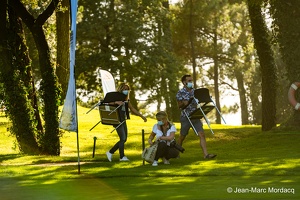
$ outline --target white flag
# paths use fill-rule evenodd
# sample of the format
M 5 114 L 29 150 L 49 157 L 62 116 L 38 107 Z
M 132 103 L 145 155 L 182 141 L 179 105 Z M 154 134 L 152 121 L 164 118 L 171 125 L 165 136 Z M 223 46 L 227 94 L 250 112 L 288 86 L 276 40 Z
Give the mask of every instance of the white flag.
M 70 1 L 71 15 L 71 24 L 70 45 L 70 76 L 68 86 L 68 88 L 65 100 L 64 105 L 60 119 L 60 122 L 59 127 L 65 130 L 77 132 L 78 130 L 77 108 L 76 97 L 76 86 L 74 69 L 75 67 L 75 61 L 76 39 L 76 28 L 77 8 L 77 4 L 78 4 L 77 0 L 72 0 Z
M 105 70 L 101 70 L 100 68 L 100 74 L 102 86 L 104 94 L 105 97 L 106 93 L 116 91 L 114 78 L 113 77 L 111 73 Z

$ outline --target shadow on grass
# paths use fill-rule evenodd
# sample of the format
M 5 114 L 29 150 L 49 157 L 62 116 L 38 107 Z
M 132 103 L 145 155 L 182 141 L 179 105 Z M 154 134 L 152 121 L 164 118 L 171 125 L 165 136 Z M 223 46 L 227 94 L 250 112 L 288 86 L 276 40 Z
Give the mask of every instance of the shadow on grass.
M 5 161 L 8 161 L 13 160 L 17 158 L 21 158 L 23 156 L 19 154 L 4 154 L 6 155 L 0 154 L 0 164 Z
M 81 166 L 82 172 L 80 175 L 76 174 L 76 166 L 27 166 L 17 169 L 19 166 L 10 166 L 6 169 L 6 173 L 1 173 L 0 183 L 1 187 L 0 192 L 1 199 L 52 199 L 77 199 L 151 199 L 155 198 L 174 199 L 299 199 L 299 176 L 287 175 L 274 175 L 270 174 L 256 175 L 247 175 L 247 169 L 252 168 L 245 166 L 229 166 L 219 169 L 215 168 L 219 161 L 204 161 L 202 165 L 198 161 L 189 165 L 183 166 L 180 162 L 176 161 L 172 162 L 172 168 L 178 168 L 171 170 L 169 165 L 159 165 L 156 169 L 149 165 L 139 165 L 128 169 L 128 163 L 113 163 L 101 162 L 84 164 Z M 210 169 L 204 168 L 206 164 L 214 167 Z M 286 189 L 286 192 L 280 192 L 279 189 Z M 199 165 L 199 168 L 193 167 L 190 165 Z M 183 170 L 187 171 L 183 173 L 175 173 Z M 20 175 L 16 175 L 14 171 L 18 171 Z M 14 174 L 11 178 L 10 172 Z M 263 190 L 267 192 L 258 192 Z
M 21 166 L 15 162 L 23 157 L 19 155 L 0 155 L 1 163 L 15 160 L 14 164 L 5 165 L 1 164 L 0 170 L 0 195 L 1 199 L 114 199 L 153 199 L 157 198 L 172 199 L 299 199 L 300 183 L 299 173 L 300 169 L 299 135 L 295 133 L 263 133 L 251 134 L 251 129 L 244 129 L 224 131 L 220 129 L 216 135 L 207 137 L 209 151 L 218 154 L 217 158 L 212 160 L 203 160 L 197 136 L 190 134 L 184 143 L 186 151 L 179 159 L 171 159 L 171 166 L 160 163 L 158 167 L 153 167 L 147 163 L 143 166 L 140 154 L 130 150 L 142 148 L 135 142 L 128 141 L 126 148 L 128 155 L 132 161 L 128 163 L 119 162 L 116 158 L 113 162 L 108 162 L 104 154 L 99 155 L 90 162 L 91 158 L 84 158 L 81 167 L 81 174 L 78 174 L 78 168 L 75 157 L 54 158 L 36 157 L 27 157 L 32 163 Z M 86 152 L 92 150 L 87 146 L 80 151 Z M 60 162 L 73 161 L 67 165 Z M 54 159 L 57 164 L 52 164 Z M 48 161 L 52 163 L 47 165 Z

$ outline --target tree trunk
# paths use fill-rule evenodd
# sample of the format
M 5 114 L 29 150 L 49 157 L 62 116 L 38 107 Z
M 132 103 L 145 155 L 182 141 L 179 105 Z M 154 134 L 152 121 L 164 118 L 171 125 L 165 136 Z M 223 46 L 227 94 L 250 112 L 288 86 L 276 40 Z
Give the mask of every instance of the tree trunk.
M 43 150 L 43 154 L 56 155 L 60 155 L 59 126 L 58 117 L 58 103 L 59 95 L 60 91 L 58 86 L 53 63 L 51 61 L 50 50 L 44 33 L 43 26 L 45 22 L 53 13 L 58 0 L 53 0 L 42 14 L 39 15 L 36 19 L 28 12 L 23 4 L 18 0 L 10 1 L 12 7 L 16 11 L 17 15 L 21 17 L 23 21 L 29 29 L 33 36 L 39 55 L 40 70 L 42 78 L 40 90 L 44 105 L 43 109 L 45 125 L 45 133 L 43 137 L 40 142 Z
M 241 109 L 241 119 L 242 125 L 250 124 L 249 123 L 249 119 L 248 108 L 246 96 L 246 91 L 244 87 L 244 78 L 242 72 L 238 69 L 234 69 L 234 73 L 237 81 L 239 94 Z
M 166 86 L 166 92 L 165 96 L 166 102 L 166 110 L 168 114 L 169 120 L 174 121 L 179 121 L 180 111 L 178 108 L 177 104 L 176 95 L 178 91 L 179 85 L 177 81 L 177 73 L 176 69 L 177 69 L 174 57 L 169 56 L 171 57 L 170 58 L 166 60 L 165 66 Z M 171 23 L 169 18 L 164 18 L 163 22 L 162 31 L 164 33 L 163 38 L 165 44 L 167 44 L 166 47 L 165 47 L 169 54 L 173 55 L 174 50 L 172 44 L 172 38 Z M 163 6 L 167 9 L 169 10 L 169 1 L 164 1 Z
M 43 139 L 43 143 L 44 153 L 52 155 L 59 155 L 60 153 L 59 128 L 58 129 L 59 124 L 58 120 L 58 105 L 59 91 L 53 63 L 51 63 L 50 59 L 50 50 L 43 31 L 42 27 L 34 26 L 32 30 L 34 30 L 34 38 L 39 54 L 39 59 L 41 70 L 42 80 L 41 85 L 42 97 L 44 101 L 44 110 L 45 130 L 45 134 Z
M 257 87 L 261 84 L 261 74 L 259 70 L 259 67 L 256 67 L 257 70 L 255 70 L 253 80 L 252 78 L 252 83 L 249 85 L 250 95 L 249 97 L 251 102 L 252 108 L 251 112 L 252 116 L 251 124 L 257 124 L 261 125 L 262 123 L 262 107 L 260 97 L 261 92 L 258 89 L 257 91 Z
M 280 47 L 280 51 L 287 68 L 287 74 L 290 84 L 296 81 L 299 82 L 300 80 L 300 33 L 300 0 L 292 0 L 288 1 L 284 0 L 274 0 L 270 2 L 273 13 L 274 23 L 278 26 L 278 39 Z M 300 112 L 295 110 L 294 111 L 292 116 L 283 126 L 300 128 Z M 300 102 L 300 89 L 297 89 L 297 102 Z M 287 88 L 290 86 L 288 84 Z
M 57 48 L 57 54 L 56 73 L 62 90 L 61 97 L 65 98 L 68 85 L 69 75 L 69 67 L 70 63 L 69 56 L 69 51 L 70 47 L 69 36 L 70 34 L 68 30 L 70 29 L 69 24 L 69 0 L 62 0 L 60 10 L 56 12 L 56 26 Z
M 4 85 L 5 103 L 9 117 L 12 122 L 11 133 L 15 135 L 17 140 L 20 151 L 27 154 L 38 154 L 40 151 L 36 140 L 35 139 L 35 128 L 32 122 L 34 119 L 34 113 L 27 95 L 30 89 L 27 73 L 27 69 L 29 68 L 29 61 L 27 48 L 24 42 L 24 34 L 21 20 L 17 19 L 15 13 L 10 9 L 8 9 L 6 1 L 1 1 L 0 6 L 0 23 L 1 27 L 10 27 L 7 29 L 3 29 L 0 33 L 0 57 L 1 81 Z
M 172 111 L 170 113 L 169 118 L 170 120 L 179 122 L 180 120 L 180 112 L 181 112 L 179 108 L 178 107 L 176 97 L 177 91 L 178 93 L 179 83 L 175 80 L 177 79 L 170 79 L 169 83 L 170 97 Z
M 197 88 L 197 78 L 196 65 L 195 48 L 194 42 L 195 38 L 194 30 L 193 17 L 194 19 L 193 10 L 194 10 L 193 5 L 193 0 L 189 0 L 190 6 L 189 24 L 189 36 L 191 51 L 191 55 L 190 53 L 192 64 L 193 73 L 192 76 L 193 78 L 194 88 Z
M 220 104 L 219 87 L 219 69 L 218 52 L 218 47 L 217 40 L 218 42 L 217 29 L 218 25 L 217 24 L 217 20 L 215 17 L 214 21 L 213 40 L 214 50 L 213 54 L 214 66 L 214 90 L 215 96 L 216 106 L 219 110 L 221 112 Z M 219 113 L 217 111 L 216 113 L 216 124 L 221 124 L 221 117 Z
M 272 51 L 271 46 L 269 42 L 266 24 L 265 25 L 264 19 L 261 12 L 261 5 L 257 3 L 253 0 L 247 0 L 249 13 L 254 41 L 255 46 L 256 48 L 260 63 L 260 67 L 262 75 L 262 130 L 265 131 L 271 130 L 272 128 L 276 126 L 276 82 L 277 84 L 276 77 L 276 71 L 275 64 Z

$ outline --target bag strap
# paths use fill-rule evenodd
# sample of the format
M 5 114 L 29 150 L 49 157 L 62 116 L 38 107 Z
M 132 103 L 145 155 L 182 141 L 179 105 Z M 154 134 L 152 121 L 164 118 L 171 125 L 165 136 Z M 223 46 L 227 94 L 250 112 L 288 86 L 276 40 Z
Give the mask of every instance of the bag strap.
M 160 124 L 160 128 L 163 133 L 163 136 L 167 136 L 166 135 L 168 131 L 171 127 L 171 124 L 168 120 L 168 128 L 165 133 L 163 130 L 163 126 L 161 125 Z

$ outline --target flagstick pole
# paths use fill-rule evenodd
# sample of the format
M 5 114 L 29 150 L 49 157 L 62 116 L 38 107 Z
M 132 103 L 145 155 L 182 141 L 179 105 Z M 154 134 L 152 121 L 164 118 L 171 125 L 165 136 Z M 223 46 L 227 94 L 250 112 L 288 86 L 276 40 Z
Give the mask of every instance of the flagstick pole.
M 77 125 L 76 129 L 77 131 L 76 130 L 77 140 L 77 149 L 78 165 L 78 174 L 80 174 L 80 157 L 79 142 L 79 136 L 78 121 L 79 121 L 78 118 L 77 103 L 76 86 L 75 71 L 75 65 L 74 67 L 74 74 L 73 72 L 74 80 L 74 86 L 75 90 L 74 88 L 75 94 L 75 102 L 76 106 L 75 104 L 76 116 L 76 127 Z
M 79 135 L 77 130 L 77 148 L 78 162 L 78 174 L 80 174 L 80 161 L 79 148 L 79 139 L 78 135 Z
M 75 101 L 76 119 L 76 124 L 77 146 L 78 167 L 78 174 L 80 174 L 80 164 L 79 145 L 79 139 L 78 120 L 77 103 L 76 92 L 76 88 L 75 69 L 75 60 L 76 42 L 76 24 L 78 4 L 78 0 L 71 0 L 70 3 L 71 10 L 70 14 L 71 24 L 71 37 L 70 35 L 71 40 L 70 43 L 71 41 L 70 47 L 71 47 L 70 51 L 73 49 L 73 56 L 70 52 L 70 65 L 72 65 L 72 57 L 73 59 L 73 68 L 74 89 L 75 95 L 74 93 Z
M 80 174 L 80 155 L 79 151 L 80 153 L 79 148 L 79 136 L 78 123 L 78 119 L 77 104 L 77 98 L 75 98 L 76 108 L 76 115 L 77 121 L 76 119 L 77 123 L 77 129 L 76 133 L 77 137 L 77 149 L 78 165 L 78 174 Z M 74 79 L 75 81 L 75 94 L 76 92 L 76 79 Z

